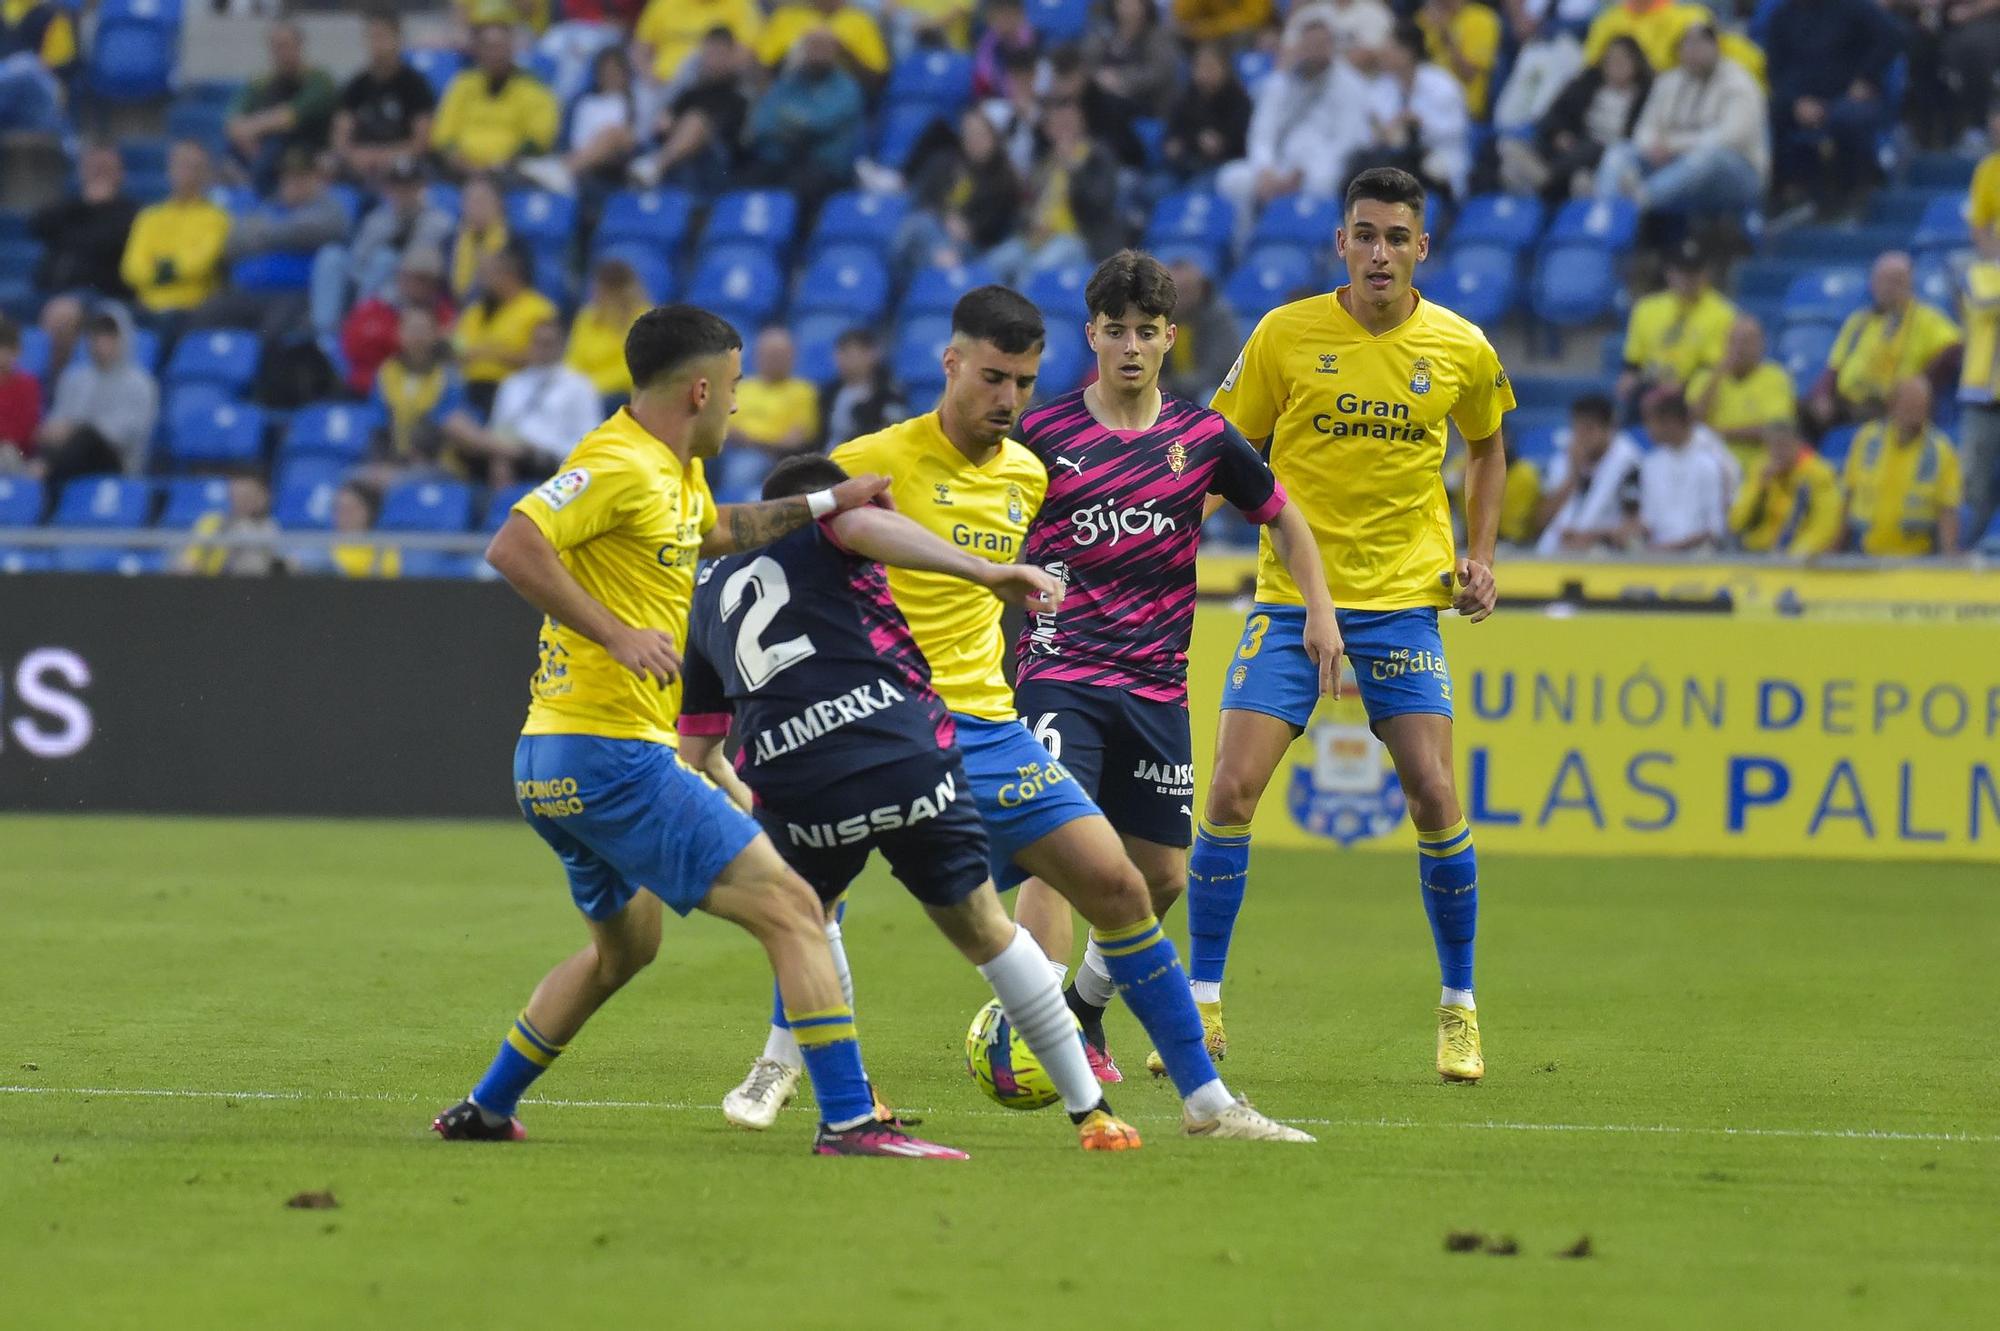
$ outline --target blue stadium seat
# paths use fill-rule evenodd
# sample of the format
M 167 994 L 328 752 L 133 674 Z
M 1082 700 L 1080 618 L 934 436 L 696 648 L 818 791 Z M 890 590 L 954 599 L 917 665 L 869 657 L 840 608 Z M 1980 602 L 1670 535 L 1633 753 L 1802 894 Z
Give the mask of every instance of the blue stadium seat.
M 0 307 L 17 314 L 24 322 L 31 317 L 40 302 L 33 275 L 43 256 L 43 245 L 31 239 L 0 240 Z
M 576 203 L 573 197 L 533 189 L 512 191 L 505 198 L 505 209 L 510 237 L 537 249 L 554 246 L 567 246 L 576 229 Z
M 906 319 L 898 329 L 890 360 L 892 373 L 907 389 L 913 404 L 923 401 L 941 389 L 944 379 L 940 356 L 951 337 L 951 322 L 948 315 L 925 314 Z
M 344 481 L 352 466 L 347 460 L 333 456 L 309 454 L 295 457 L 289 456 L 280 457 L 274 469 L 277 489 L 297 488 L 322 485 L 336 487 Z
M 1189 190 L 1168 195 L 1156 205 L 1147 229 L 1147 244 L 1150 249 L 1169 242 L 1195 243 L 1204 246 L 1219 254 L 1227 251 L 1234 225 L 1234 213 L 1229 203 L 1219 195 L 1203 190 Z
M 733 245 L 702 252 L 688 287 L 687 300 L 720 313 L 726 309 L 759 324 L 776 313 L 784 297 L 783 277 L 775 258 L 766 250 L 744 245 Z M 755 335 L 756 327 L 744 328 L 739 323 L 739 331 L 747 338 Z
M 462 211 L 462 191 L 457 185 L 444 181 L 433 181 L 426 187 L 425 194 L 426 202 L 431 206 L 447 214 L 455 223 L 460 219 Z
M 484 563 L 480 556 L 447 551 L 424 549 L 403 550 L 400 555 L 400 575 L 403 579 L 438 580 L 469 580 L 478 576 L 478 570 Z
M 796 313 L 840 313 L 857 323 L 875 321 L 887 311 L 890 293 L 890 276 L 884 261 L 871 250 L 845 245 L 827 250 L 805 267 L 796 281 L 791 309 Z
M 1254 95 L 1259 85 L 1273 73 L 1275 68 L 1275 57 L 1271 52 L 1257 47 L 1246 47 L 1237 54 L 1235 61 L 1237 76 L 1247 90 Z
M 238 259 L 229 265 L 228 284 L 239 291 L 264 294 L 283 293 L 303 293 L 309 289 L 314 252 L 273 250 Z M 251 210 L 249 217 L 282 219 L 289 211 L 277 204 L 266 204 Z
M 1468 198 L 1451 232 L 1451 244 L 1456 247 L 1474 243 L 1502 247 L 1518 253 L 1532 247 L 1541 234 L 1546 210 L 1541 199 L 1533 195 L 1485 194 Z
M 177 14 L 173 20 L 131 12 L 118 15 L 107 5 L 88 53 L 86 79 L 89 92 L 106 102 L 130 104 L 154 101 L 170 95 L 180 32 Z M 123 8 L 137 9 L 136 3 Z
M 912 150 L 933 124 L 949 123 L 949 117 L 934 104 L 921 103 L 890 103 L 878 118 L 875 138 L 870 155 L 877 163 L 899 171 L 909 167 Z
M 1295 250 L 1278 249 L 1262 252 L 1239 266 L 1222 287 L 1222 298 L 1244 326 L 1249 327 L 1271 310 L 1318 285 L 1315 267 Z
M 102 0 L 99 10 L 100 21 L 116 19 L 137 19 L 177 26 L 183 21 L 183 0 Z M 78 2 L 65 5 L 73 11 L 83 6 Z
M 835 346 L 840 336 L 855 324 L 846 314 L 835 312 L 798 314 L 790 322 L 796 349 L 796 373 L 802 378 L 821 386 L 831 383 L 836 377 Z
M 1084 293 L 1094 270 L 1094 265 L 1083 263 L 1046 269 L 1031 276 L 1024 285 L 1023 293 L 1041 312 L 1048 323 L 1068 327 L 1079 327 L 1090 319 Z
M 1550 375 L 1525 374 L 1513 376 L 1512 383 L 1518 407 L 1526 411 L 1557 411 L 1566 413 L 1574 400 L 1585 395 L 1604 392 L 1605 386 L 1597 376 Z
M 497 532 L 505 522 L 514 505 L 536 487 L 532 482 L 508 486 L 494 491 L 489 497 L 480 530 L 485 533 Z
M 1441 301 L 1463 317 L 1481 326 L 1501 322 L 1513 311 L 1517 297 L 1518 285 L 1516 261 L 1511 253 L 1503 249 L 1481 245 L 1453 251 L 1434 279 L 1420 279 L 1420 285 L 1435 292 Z
M 1787 321 L 1817 321 L 1838 324 L 1868 300 L 1868 271 L 1860 267 L 1818 269 L 1800 274 L 1787 291 L 1783 307 Z
M 51 567 L 56 572 L 126 576 L 141 576 L 164 572 L 167 565 L 166 551 L 154 549 L 126 549 L 93 546 L 89 547 L 63 547 L 52 552 Z
M 249 465 L 262 461 L 265 419 L 263 411 L 254 405 L 225 399 L 217 401 L 204 394 L 177 395 L 169 408 L 168 444 L 171 455 L 179 465 Z
M 21 342 L 17 360 L 17 369 L 42 381 L 45 406 L 53 394 L 54 384 L 50 380 L 49 374 L 52 352 L 47 333 L 37 325 L 30 325 L 20 329 Z
M 1630 250 L 1636 237 L 1638 218 L 1636 207 L 1627 200 L 1578 199 L 1564 205 L 1555 216 L 1543 238 L 1543 243 L 1548 247 L 1592 244 L 1602 247 L 1617 256 Z M 1461 215 L 1460 227 L 1465 223 Z
M 878 192 L 848 191 L 831 196 L 822 207 L 811 241 L 811 249 L 814 255 L 833 245 L 862 245 L 886 253 L 908 214 L 910 206 L 907 195 Z
M 670 249 L 679 245 L 688 235 L 694 205 L 691 196 L 678 189 L 655 189 L 642 192 L 622 191 L 610 196 L 595 234 L 595 243 L 600 246 L 620 242 L 638 242 Z
M 0 527 L 30 526 L 39 522 L 45 499 L 45 491 L 41 481 L 24 477 L 0 476 Z
M 150 371 L 157 371 L 160 361 L 161 340 L 158 334 L 147 328 L 133 328 L 129 336 L 129 344 L 133 361 Z
M 1971 247 L 1972 240 L 1967 211 L 1969 199 L 1965 193 L 1957 193 L 1934 198 L 1926 208 L 1911 240 L 1912 247 L 1918 252 L 1945 251 Z
M 578 297 L 576 276 L 563 246 L 545 245 L 529 249 L 532 271 L 532 286 L 566 312 L 574 310 Z
M 1129 123 L 1145 152 L 1145 163 L 1149 168 L 1158 169 L 1164 165 L 1163 147 L 1168 127 L 1165 120 L 1152 116 L 1138 116 Z
M 777 190 L 744 190 L 727 193 L 717 199 L 706 223 L 702 237 L 704 248 L 731 242 L 750 242 L 780 252 L 789 248 L 794 239 L 798 220 L 798 203 L 793 193 Z
M 1803 395 L 1823 371 L 1837 333 L 1837 325 L 1821 320 L 1789 323 L 1777 337 L 1772 355 L 1788 372 L 1798 393 Z
M 622 241 L 601 246 L 593 256 L 593 263 L 614 258 L 622 261 L 632 268 L 653 304 L 665 304 L 677 298 L 678 286 L 673 266 L 667 253 L 652 245 L 634 241 Z
M 774 460 L 769 454 L 753 449 L 732 449 L 725 452 L 716 460 L 712 483 L 718 504 L 755 502 L 760 496 L 762 482 L 774 465 Z
M 1949 257 L 1943 253 L 1933 252 L 1920 257 L 1914 265 L 1913 284 L 1916 298 L 1949 313 L 1955 312 L 1958 304 L 1959 288 Z
M 1341 200 L 1333 198 L 1320 198 L 1302 194 L 1296 194 L 1271 200 L 1258 217 L 1249 240 L 1252 249 L 1271 243 L 1298 246 L 1319 253 L 1332 251 L 1335 233 L 1342 221 Z
M 12 575 L 17 574 L 50 572 L 54 567 L 53 555 L 49 550 L 38 548 L 0 547 L 0 574 Z
M 166 168 L 168 152 L 168 140 L 163 137 L 134 137 L 119 140 L 117 147 L 126 173 L 163 173 Z
M 1057 325 L 1049 327 L 1036 390 L 1043 399 L 1071 391 L 1081 383 L 1088 372 L 1095 368 L 1095 360 L 1080 328 Z
M 1596 321 L 1611 314 L 1619 287 L 1611 250 L 1600 244 L 1551 245 L 1544 246 L 1537 262 L 1530 289 L 1530 305 L 1536 317 L 1556 327 L 1572 327 Z
M 901 311 L 904 316 L 920 314 L 940 314 L 949 315 L 959 298 L 972 289 L 995 282 L 996 275 L 982 263 L 950 267 L 928 266 L 919 270 L 913 277 L 903 299 Z
M 441 99 L 448 85 L 464 67 L 465 61 L 462 53 L 451 49 L 426 47 L 407 48 L 404 54 L 409 64 L 430 83 L 437 96 Z
M 1605 335 L 1601 344 L 1600 371 L 1609 378 L 1615 378 L 1625 367 L 1624 351 L 1625 341 L 1625 330 L 1619 330 Z
M 1219 283 L 1228 269 L 1225 260 L 1226 248 L 1191 241 L 1149 241 L 1145 247 L 1158 261 L 1170 267 L 1182 262 L 1190 263 L 1207 276 L 1212 283 Z
M 1520 425 L 1515 417 L 1510 416 L 1506 422 L 1506 439 L 1512 446 L 1517 457 L 1534 465 L 1544 472 L 1563 444 L 1567 426 L 1554 426 L 1540 419 L 1527 426 Z
M 920 103 L 931 105 L 948 114 L 955 114 L 971 100 L 973 75 L 972 61 L 968 55 L 947 49 L 932 47 L 917 49 L 897 62 L 890 73 L 884 95 L 888 105 Z
M 226 512 L 228 508 L 229 482 L 225 477 L 173 477 L 164 483 L 166 499 L 157 521 L 158 527 L 186 530 L 208 514 Z
M 126 529 L 144 526 L 149 519 L 154 497 L 153 487 L 147 481 L 117 476 L 88 476 L 75 479 L 63 487 L 50 520 L 52 526 L 95 530 Z
M 276 489 L 273 507 L 273 516 L 281 528 L 288 530 L 319 531 L 330 529 L 337 482 L 322 474 L 282 478 Z
M 447 480 L 415 480 L 396 485 L 384 496 L 377 525 L 378 530 L 396 532 L 463 532 L 471 526 L 474 496 L 470 486 L 462 482 Z
M 1978 537 L 1975 548 L 1982 554 L 2000 554 L 2000 512 L 1996 512 L 1983 534 Z
M 1036 35 L 1044 45 L 1059 45 L 1079 41 L 1085 36 L 1090 24 L 1095 0 L 1026 0 L 1027 18 Z
M 337 458 L 351 463 L 359 460 L 367 451 L 371 440 L 381 421 L 373 405 L 342 402 L 322 402 L 307 405 L 293 414 L 285 431 L 280 451 L 287 457 L 317 455 Z
M 245 391 L 254 379 L 262 351 L 261 340 L 256 333 L 239 329 L 213 329 L 188 332 L 177 344 L 165 370 L 164 379 L 169 388 L 196 383 L 213 384 L 235 394 Z
M 1818 442 L 1817 451 L 1823 459 L 1837 470 L 1842 469 L 1853 442 L 1861 427 L 1857 425 L 1846 425 L 1829 430 Z

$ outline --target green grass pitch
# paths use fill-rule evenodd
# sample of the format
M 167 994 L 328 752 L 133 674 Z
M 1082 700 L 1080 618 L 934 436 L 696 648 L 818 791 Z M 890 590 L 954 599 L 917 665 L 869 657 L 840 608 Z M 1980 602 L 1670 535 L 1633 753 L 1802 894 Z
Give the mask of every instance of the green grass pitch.
M 1158 1327 L 1971 1326 L 2000 1300 L 2000 1053 L 1985 984 L 2000 931 L 2000 894 L 1991 868 L 1492 858 L 1486 866 L 1480 978 L 1490 1076 L 1478 1087 L 1441 1087 L 1430 1070 L 1435 969 L 1408 858 L 1260 852 L 1228 990 L 1232 1086 L 1320 1136 L 1312 1148 L 1185 1141 L 1166 1086 L 1129 1081 L 1113 1099 L 1149 1136 L 1137 1155 L 1084 1157 L 1060 1113 L 1010 1114 L 978 1096 L 961 1067 L 963 1031 L 986 991 L 885 875 L 861 884 L 848 920 L 865 1053 L 880 1086 L 975 1158 L 967 1165 L 810 1158 L 810 1105 L 796 1104 L 766 1136 L 731 1130 L 714 1107 L 760 1045 L 769 984 L 753 944 L 713 920 L 671 921 L 661 959 L 587 1029 L 522 1111 L 532 1137 L 524 1147 L 446 1146 L 426 1131 L 430 1115 L 465 1092 L 542 970 L 581 938 L 552 858 L 518 826 L 0 818 L 0 1281 L 7 1327 Z M 1146 1042 L 1122 1009 L 1110 1029 L 1125 1068 L 1139 1072 Z M 1452 1230 L 1514 1240 L 1515 1254 L 1446 1251 Z M 286 1209 L 296 1192 L 331 1189 L 337 1210 Z M 1555 1256 L 1588 1235 L 1590 1257 Z

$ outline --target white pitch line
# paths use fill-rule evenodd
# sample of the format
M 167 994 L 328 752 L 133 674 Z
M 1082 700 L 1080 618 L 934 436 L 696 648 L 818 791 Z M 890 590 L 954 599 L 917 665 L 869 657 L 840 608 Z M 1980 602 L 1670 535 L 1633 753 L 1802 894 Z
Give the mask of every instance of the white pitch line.
M 1818 1129 L 1656 1124 L 1523 1123 L 1498 1120 L 1443 1122 L 1383 1118 L 1349 1119 L 1286 1117 L 1282 1121 L 1298 1125 L 1344 1129 L 1410 1130 L 1458 1130 L 1537 1133 L 1622 1134 L 1927 1143 L 2000 1144 L 2000 1134 L 1912 1132 L 1870 1129 Z M 157 1088 L 96 1088 L 0 1085 L 0 1094 L 69 1096 L 79 1098 L 132 1098 L 398 1104 L 430 1103 L 418 1095 L 352 1092 L 336 1090 L 234 1091 Z M 523 1104 L 561 1108 L 685 1112 L 720 1112 L 720 1105 L 677 1101 L 528 1098 Z M 1015 1118 L 1019 1112 L 968 1107 L 936 1108 L 904 1106 L 909 1112 L 964 1117 Z M 1130 1115 L 1141 1122 L 1174 1122 L 1178 1115 Z

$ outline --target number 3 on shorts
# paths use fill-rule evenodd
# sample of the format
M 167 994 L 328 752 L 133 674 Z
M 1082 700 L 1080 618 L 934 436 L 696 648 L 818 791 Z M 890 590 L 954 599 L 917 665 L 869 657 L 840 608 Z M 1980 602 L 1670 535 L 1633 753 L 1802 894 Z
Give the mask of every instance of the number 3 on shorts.
M 1058 714 L 1054 712 L 1046 712 L 1039 717 L 1031 732 L 1036 740 L 1046 749 L 1052 760 L 1061 761 L 1062 735 L 1055 727 L 1054 723 Z
M 1266 614 L 1256 614 L 1247 621 L 1244 639 L 1237 654 L 1239 660 L 1247 660 L 1255 658 L 1260 652 L 1264 636 L 1270 626 L 1270 616 Z

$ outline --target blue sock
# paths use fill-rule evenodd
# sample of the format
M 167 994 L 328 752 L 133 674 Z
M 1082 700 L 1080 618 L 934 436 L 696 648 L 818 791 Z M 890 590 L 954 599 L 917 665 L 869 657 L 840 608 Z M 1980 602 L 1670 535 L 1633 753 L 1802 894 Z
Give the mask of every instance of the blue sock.
M 1250 853 L 1250 825 L 1217 826 L 1202 818 L 1188 866 L 1187 904 L 1191 955 L 1191 977 L 1195 982 L 1221 984 L 1233 931 L 1244 900 Z
M 772 1010 L 770 1025 L 782 1029 L 789 1029 L 789 1023 L 784 1008 L 781 990 L 774 980 Z
M 1434 938 L 1444 988 L 1473 990 L 1473 963 L 1478 903 L 1476 855 L 1469 827 L 1462 818 L 1452 826 L 1437 832 L 1418 832 L 1419 863 L 1424 905 Z
M 873 1117 L 874 1101 L 863 1067 L 851 1008 L 844 1004 L 831 1009 L 785 1014 L 786 1022 L 797 1038 L 820 1111 L 822 1125 L 843 1129 Z
M 533 1026 L 524 1010 L 506 1036 L 491 1066 L 470 1095 L 476 1105 L 492 1114 L 511 1117 L 525 1091 L 566 1048 L 548 1040 Z
M 1153 915 L 1135 924 L 1114 930 L 1091 930 L 1114 984 L 1152 1041 L 1183 1099 L 1218 1076 L 1204 1045 L 1201 1019 L 1175 949 Z

